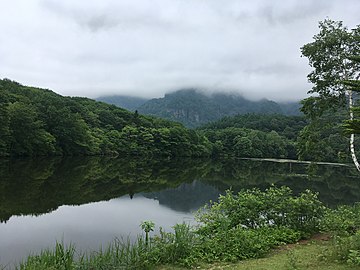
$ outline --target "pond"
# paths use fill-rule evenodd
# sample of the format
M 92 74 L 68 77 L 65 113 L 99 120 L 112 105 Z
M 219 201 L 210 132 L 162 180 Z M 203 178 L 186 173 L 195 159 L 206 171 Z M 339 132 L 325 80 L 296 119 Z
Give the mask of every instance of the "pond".
M 170 160 L 150 160 L 95 157 L 83 157 L 79 158 L 60 158 L 0 160 L 0 265 L 10 267 L 32 253 L 39 253 L 42 249 L 54 247 L 56 242 L 73 243 L 80 251 L 92 251 L 106 246 L 116 238 L 120 238 L 134 240 L 141 231 L 139 224 L 145 220 L 151 220 L 168 231 L 176 223 L 182 222 L 193 223 L 195 211 L 210 200 L 214 200 L 227 189 L 238 191 L 244 188 L 258 187 L 263 190 L 273 184 L 278 186 L 285 185 L 293 189 L 295 194 L 308 189 L 319 192 L 319 197 L 326 205 L 333 207 L 339 204 L 351 204 L 360 200 L 360 176 L 352 166 L 336 165 L 311 165 L 288 162 L 284 163 L 256 160 L 196 160 L 192 159 Z

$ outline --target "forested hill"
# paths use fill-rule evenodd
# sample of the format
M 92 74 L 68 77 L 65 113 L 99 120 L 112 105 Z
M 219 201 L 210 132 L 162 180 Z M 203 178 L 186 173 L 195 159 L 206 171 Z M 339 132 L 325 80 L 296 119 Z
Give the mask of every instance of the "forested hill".
M 183 123 L 186 127 L 197 127 L 203 124 L 220 119 L 225 116 L 229 116 L 239 114 L 253 113 L 272 114 L 300 114 L 299 107 L 301 106 L 297 103 L 287 104 L 279 104 L 273 101 L 264 99 L 259 101 L 251 101 L 246 99 L 241 96 L 228 94 L 218 93 L 209 96 L 192 89 L 190 90 L 181 90 L 170 94 L 166 94 L 164 98 L 154 99 L 148 101 L 138 108 L 138 111 L 143 114 L 151 115 Z
M 300 132 L 308 123 L 304 116 L 288 116 L 277 114 L 246 114 L 242 115 L 238 115 L 230 117 L 225 117 L 221 119 L 214 122 L 209 123 L 199 127 L 199 130 L 218 130 L 230 128 L 244 128 L 266 132 L 275 131 L 281 135 L 289 139 L 296 140 Z
M 208 138 L 213 145 L 213 155 L 244 157 L 254 157 L 263 158 L 268 157 L 297 159 L 297 144 L 298 136 L 307 124 L 306 119 L 302 116 L 288 116 L 276 114 L 271 115 L 261 114 L 246 114 L 244 115 L 238 115 L 229 117 L 225 117 L 219 120 L 202 126 L 198 130 Z
M 48 90 L 24 86 L 16 82 L 4 78 L 0 83 L 0 156 L 28 156 L 51 155 L 93 155 L 110 154 L 147 156 L 152 155 L 159 155 L 168 157 L 179 156 L 198 156 L 209 155 L 211 147 L 206 138 L 198 135 L 195 131 L 186 129 L 180 124 L 147 116 L 141 116 L 137 112 L 132 113 L 118 107 L 86 98 L 74 97 L 64 97 Z

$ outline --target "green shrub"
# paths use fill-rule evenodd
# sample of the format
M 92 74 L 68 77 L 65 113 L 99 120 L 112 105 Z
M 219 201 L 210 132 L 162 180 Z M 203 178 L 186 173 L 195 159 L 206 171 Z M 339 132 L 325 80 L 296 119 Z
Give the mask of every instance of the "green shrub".
M 355 233 L 360 227 L 360 204 L 356 203 L 355 205 L 351 206 L 342 205 L 335 209 L 326 209 L 324 217 L 321 223 L 321 228 L 323 231 L 330 232 L 337 235 L 350 235 Z
M 325 250 L 323 256 L 325 259 L 333 261 L 339 261 L 353 265 L 360 265 L 360 232 L 358 232 L 353 235 L 345 237 L 341 236 L 334 236 L 330 244 Z
M 235 261 L 250 258 L 256 258 L 264 255 L 273 247 L 286 243 L 293 243 L 314 233 L 319 231 L 319 225 L 325 209 L 322 203 L 317 199 L 317 194 L 307 190 L 296 197 L 288 187 L 272 187 L 264 191 L 257 189 L 246 190 L 240 191 L 237 195 L 228 190 L 225 195 L 221 195 L 218 202 L 212 203 L 206 206 L 198 212 L 197 217 L 201 224 L 197 230 L 201 242 L 199 245 L 199 253 L 202 258 L 208 262 L 212 261 L 221 260 Z
M 300 234 L 294 230 L 284 227 L 264 227 L 256 229 L 247 229 L 239 226 L 237 227 L 222 231 L 212 235 L 208 235 L 200 237 L 201 241 L 198 253 L 202 260 L 209 262 L 222 260 L 227 261 L 236 261 L 245 259 L 262 257 L 272 248 L 287 243 L 294 243 L 300 239 Z
M 237 227 L 241 227 L 251 229 L 256 229 L 264 227 L 286 227 L 300 232 L 303 237 L 307 236 L 319 230 L 319 225 L 325 209 L 324 205 L 317 199 L 317 194 L 307 190 L 298 196 L 293 196 L 290 188 L 286 187 L 271 187 L 263 192 L 258 189 L 244 190 L 235 195 L 231 191 L 227 191 L 225 195 L 220 195 L 219 201 L 206 206 L 198 213 L 197 218 L 202 224 L 198 232 L 201 234 L 211 234 Z
M 342 205 L 335 209 L 327 209 L 321 224 L 321 228 L 324 232 L 328 232 L 331 234 L 332 240 L 324 253 L 324 258 L 333 261 L 339 261 L 353 265 L 360 265 L 360 230 L 359 232 L 360 224 L 360 204 L 356 203 L 354 206 L 348 206 Z
M 151 239 L 151 247 L 148 255 L 150 259 L 153 263 L 160 264 L 180 264 L 186 266 L 193 264 L 198 242 L 198 240 L 193 230 L 188 224 L 183 223 L 181 224 L 177 224 L 173 226 L 174 232 L 166 232 L 160 227 L 160 234 L 156 236 Z

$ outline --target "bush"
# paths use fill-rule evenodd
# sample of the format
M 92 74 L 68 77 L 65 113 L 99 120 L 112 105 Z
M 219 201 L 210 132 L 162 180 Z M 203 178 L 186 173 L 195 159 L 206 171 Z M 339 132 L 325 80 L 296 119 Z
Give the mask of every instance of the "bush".
M 218 202 L 211 203 L 199 211 L 197 217 L 201 224 L 197 231 L 201 241 L 199 248 L 202 258 L 207 261 L 222 260 L 227 260 L 232 261 L 250 258 L 256 258 L 264 255 L 272 248 L 284 243 L 292 243 L 319 231 L 319 227 L 320 221 L 324 213 L 325 208 L 317 198 L 317 194 L 307 190 L 298 196 L 294 196 L 289 188 L 285 187 L 272 187 L 264 191 L 257 189 L 246 190 L 240 191 L 237 195 L 228 190 L 225 195 L 221 195 Z
M 334 261 L 338 261 L 350 264 L 351 265 L 360 265 L 360 232 L 358 232 L 353 235 L 346 237 L 334 236 L 330 245 L 326 248 L 322 258 Z
M 284 227 L 298 231 L 303 238 L 319 230 L 320 221 L 324 213 L 325 208 L 321 202 L 317 199 L 317 194 L 308 190 L 298 196 L 293 196 L 290 188 L 286 187 L 271 187 L 263 192 L 258 189 L 244 190 L 235 195 L 231 191 L 227 191 L 226 194 L 219 197 L 219 201 L 206 206 L 197 215 L 198 219 L 202 224 L 198 232 L 203 235 L 207 235 L 234 228 L 239 227 L 250 229 L 257 229 L 265 227 Z
M 353 206 L 348 206 L 344 205 L 340 206 L 336 209 L 326 209 L 324 217 L 321 223 L 321 229 L 324 231 L 329 232 L 333 234 L 345 236 L 353 234 L 360 228 L 360 203 L 357 203 Z
M 360 266 L 360 230 L 359 232 L 360 225 L 360 204 L 358 203 L 352 206 L 340 206 L 335 209 L 327 209 L 321 224 L 321 229 L 325 232 L 329 232 L 332 237 L 332 241 L 324 253 L 324 258 L 334 261 L 339 261 L 353 265 Z
M 156 236 L 151 239 L 151 244 L 147 254 L 150 261 L 151 261 L 155 264 L 178 264 L 182 265 L 187 266 L 194 264 L 194 256 L 197 244 L 197 240 L 196 236 L 194 232 L 188 224 L 184 223 L 180 224 L 173 225 L 174 233 L 170 232 L 166 232 L 160 227 L 160 234 Z
M 245 259 L 262 257 L 272 248 L 287 243 L 294 243 L 300 239 L 300 234 L 297 232 L 288 228 L 282 227 L 264 227 L 256 229 L 246 229 L 239 226 L 232 229 L 221 231 L 213 235 L 209 235 L 200 237 L 202 241 L 198 247 L 199 248 L 198 253 L 201 259 L 205 261 L 210 262 L 222 260 L 227 261 L 236 261 Z

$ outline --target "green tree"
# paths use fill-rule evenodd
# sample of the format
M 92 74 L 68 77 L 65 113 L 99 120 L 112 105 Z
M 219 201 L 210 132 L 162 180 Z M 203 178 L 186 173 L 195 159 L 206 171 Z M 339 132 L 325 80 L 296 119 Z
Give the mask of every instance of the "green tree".
M 360 121 L 359 117 L 360 113 L 360 108 L 358 104 L 357 105 L 353 107 L 353 118 L 347 121 L 346 121 L 344 126 L 347 132 L 351 134 L 351 133 L 356 134 L 360 134 Z M 359 81 L 360 73 L 360 68 L 358 71 L 358 75 L 356 80 L 348 80 L 344 82 L 345 85 L 349 87 L 350 91 L 356 92 L 360 92 L 360 79 Z M 360 55 L 357 56 L 349 57 L 349 59 L 360 64 Z M 360 35 L 358 39 L 360 43 Z
M 141 229 L 145 232 L 145 242 L 148 247 L 149 241 L 149 233 L 154 230 L 155 224 L 154 222 L 150 221 L 142 221 L 140 225 Z
M 237 136 L 234 139 L 234 149 L 236 156 L 243 157 L 253 157 L 253 148 L 251 140 L 247 137 Z
M 38 119 L 38 115 L 35 108 L 33 106 L 20 102 L 10 103 L 9 108 L 10 132 L 11 136 L 10 145 L 10 153 L 16 155 L 47 155 L 55 152 L 55 138 L 44 129 L 44 123 Z
M 1 86 L 0 87 L 0 138 L 0 156 L 2 156 L 7 155 L 9 150 L 8 148 L 10 136 L 9 124 L 10 122 L 7 103 L 8 103 L 8 99 L 7 96 L 3 90 Z
M 360 25 L 350 31 L 341 21 L 334 21 L 327 19 L 319 23 L 320 33 L 314 36 L 314 41 L 305 45 L 301 49 L 302 55 L 308 58 L 310 67 L 313 67 L 313 71 L 308 75 L 309 82 L 313 83 L 313 88 L 308 92 L 315 95 L 308 98 L 303 101 L 302 111 L 314 121 L 325 112 L 330 109 L 335 110 L 346 106 L 347 100 L 350 110 L 350 119 L 352 115 L 351 109 L 353 100 L 351 89 L 342 82 L 354 79 L 359 67 L 359 63 L 354 63 L 348 59 L 349 55 L 358 55 L 360 51 L 360 45 L 356 37 L 360 34 Z M 354 134 L 350 135 L 350 150 L 353 161 L 358 170 L 360 171 L 360 166 L 355 155 L 354 144 Z

